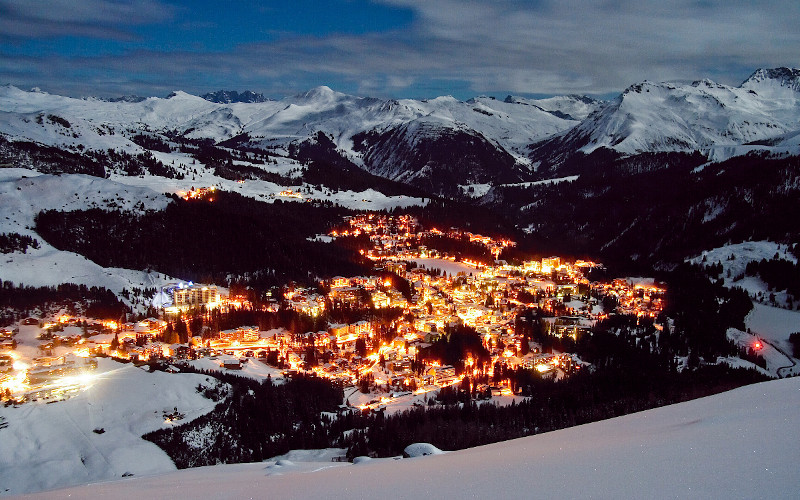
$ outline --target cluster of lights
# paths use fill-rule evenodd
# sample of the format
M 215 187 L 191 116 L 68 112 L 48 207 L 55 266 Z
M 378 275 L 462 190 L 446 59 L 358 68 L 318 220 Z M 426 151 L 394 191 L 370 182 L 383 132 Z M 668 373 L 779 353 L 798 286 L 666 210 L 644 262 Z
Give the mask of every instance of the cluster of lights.
M 294 191 L 290 189 L 287 189 L 280 192 L 279 196 L 283 197 L 290 198 L 302 199 L 303 197 L 301 193 Z
M 192 190 L 188 191 L 177 191 L 176 194 L 185 200 L 201 199 L 208 196 L 208 201 L 214 201 L 212 196 L 216 190 L 216 186 L 211 186 L 206 188 L 205 187 Z

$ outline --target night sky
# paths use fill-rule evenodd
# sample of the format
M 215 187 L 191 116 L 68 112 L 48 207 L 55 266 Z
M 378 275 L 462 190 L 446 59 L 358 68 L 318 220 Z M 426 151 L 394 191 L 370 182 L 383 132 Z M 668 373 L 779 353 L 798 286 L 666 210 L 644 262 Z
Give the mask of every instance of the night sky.
M 165 95 L 176 89 L 198 94 L 220 89 L 258 91 L 274 98 L 294 94 L 322 84 L 358 96 L 426 98 L 449 94 L 464 99 L 477 95 L 548 95 L 570 93 L 610 96 L 641 80 L 678 81 L 705 78 L 736 86 L 758 67 L 800 66 L 800 4 L 797 0 L 753 1 L 725 0 L 688 1 L 652 0 L 587 1 L 353 0 L 234 1 L 230 2 L 145 0 L 0 0 L 0 82 L 74 96 Z

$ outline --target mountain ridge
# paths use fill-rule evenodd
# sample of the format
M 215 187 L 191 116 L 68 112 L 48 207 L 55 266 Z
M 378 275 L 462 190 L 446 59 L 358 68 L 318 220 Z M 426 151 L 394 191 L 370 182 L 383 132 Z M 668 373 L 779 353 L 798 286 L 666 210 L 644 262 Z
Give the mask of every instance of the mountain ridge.
M 218 146 L 246 134 L 246 147 L 253 151 L 291 151 L 322 133 L 334 143 L 327 153 L 368 172 L 428 189 L 433 194 L 455 195 L 458 185 L 530 181 L 575 174 L 564 166 L 582 162 L 583 157 L 605 149 L 618 157 L 660 152 L 699 152 L 714 162 L 756 151 L 787 155 L 800 155 L 800 69 L 782 67 L 757 70 L 737 88 L 702 79 L 689 84 L 645 81 L 631 85 L 611 101 L 600 101 L 584 96 L 558 96 L 544 99 L 476 97 L 463 102 L 448 96 L 425 100 L 360 98 L 322 86 L 275 101 L 249 91 L 218 91 L 198 97 L 178 90 L 166 98 L 76 99 L 34 91 L 28 92 L 9 85 L 0 88 L 0 135 L 11 141 L 27 141 L 66 149 L 121 150 L 132 155 L 149 151 L 132 139 L 144 133 L 178 148 L 176 141 L 210 141 Z M 439 153 L 443 141 L 450 145 Z

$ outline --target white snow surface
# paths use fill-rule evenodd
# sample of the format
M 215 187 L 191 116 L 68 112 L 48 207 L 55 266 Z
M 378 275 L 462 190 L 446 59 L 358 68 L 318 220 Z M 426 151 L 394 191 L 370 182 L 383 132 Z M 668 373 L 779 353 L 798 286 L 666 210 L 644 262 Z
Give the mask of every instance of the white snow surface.
M 768 363 L 768 367 L 773 373 L 783 377 L 794 375 L 800 375 L 800 359 L 793 357 L 793 350 L 789 340 L 790 333 L 800 332 L 800 311 L 795 311 L 773 307 L 767 305 L 755 303 L 753 309 L 745 319 L 746 326 L 754 337 L 764 342 L 764 356 Z
M 451 260 L 438 258 L 418 258 L 414 259 L 409 259 L 409 262 L 415 262 L 420 268 L 429 269 L 438 269 L 451 275 L 455 276 L 462 272 L 466 275 L 478 272 L 477 268 L 468 264 L 461 262 L 456 262 Z
M 207 467 L 39 493 L 26 498 L 93 498 L 138 499 L 143 497 L 239 498 L 264 497 L 289 499 L 334 498 L 523 498 L 587 498 L 796 498 L 800 480 L 796 464 L 800 456 L 800 378 L 791 378 L 752 385 L 706 398 L 544 434 L 438 455 L 404 459 L 367 460 L 355 465 L 331 462 L 301 463 L 288 459 L 280 464 L 273 462 Z
M 800 331 L 800 311 L 793 311 L 769 306 L 761 304 L 754 304 L 754 308 L 745 319 L 746 326 L 753 332 L 769 340 L 782 341 L 788 339 L 789 334 Z
M 771 260 L 777 255 L 779 259 L 786 260 L 793 263 L 797 263 L 797 259 L 789 250 L 788 245 L 767 241 L 751 241 L 727 245 L 703 252 L 698 256 L 688 259 L 690 263 L 707 266 L 717 264 L 722 264 L 722 276 L 724 285 L 728 287 L 738 287 L 743 289 L 754 299 L 764 300 L 773 292 L 778 304 L 785 304 L 787 297 L 786 291 L 771 291 L 766 283 L 756 276 L 744 276 L 747 264 L 753 261 Z
M 47 175 L 31 170 L 16 168 L 0 168 L 0 233 L 14 232 L 33 237 L 40 242 L 40 249 L 28 248 L 26 253 L 11 253 L 2 255 L 0 262 L 0 279 L 30 286 L 53 286 L 63 283 L 84 284 L 88 286 L 102 286 L 118 294 L 124 289 L 158 287 L 176 279 L 157 273 L 115 268 L 104 268 L 78 254 L 58 250 L 45 242 L 33 229 L 35 216 L 42 210 L 54 209 L 66 211 L 93 208 L 118 208 L 136 213 L 145 210 L 161 210 L 167 206 L 168 200 L 155 186 L 133 186 L 106 179 L 78 174 L 70 175 Z
M 255 358 L 243 358 L 232 355 L 221 355 L 213 359 L 206 357 L 201 358 L 188 362 L 196 369 L 216 372 L 227 373 L 260 381 L 270 378 L 276 384 L 284 382 L 283 371 L 266 364 Z M 229 370 L 222 367 L 224 360 L 244 359 L 241 370 Z
M 123 136 L 145 130 L 191 130 L 189 137 L 208 137 L 220 142 L 242 133 L 265 145 L 282 145 L 297 139 L 304 140 L 321 131 L 331 137 L 336 145 L 357 160 L 360 155 L 353 150 L 352 136 L 374 128 L 385 129 L 418 120 L 437 123 L 455 129 L 467 126 L 513 152 L 519 152 L 531 142 L 565 131 L 577 124 L 577 120 L 558 117 L 543 108 L 565 106 L 567 102 L 536 106 L 500 101 L 484 96 L 464 102 L 448 96 L 427 100 L 384 100 L 346 95 L 321 86 L 302 94 L 268 102 L 219 104 L 179 91 L 174 92 L 167 98 L 149 98 L 141 102 L 108 102 L 95 99 L 77 99 L 40 92 L 27 92 L 6 84 L 0 88 L 0 131 L 13 139 L 23 139 L 53 145 L 74 145 L 80 143 L 94 149 L 119 148 L 138 153 L 142 150 Z M 68 129 L 46 119 L 51 114 L 67 120 L 71 125 Z M 115 136 L 105 133 L 104 126 L 116 130 Z
M 167 454 L 155 445 L 140 438 L 145 433 L 175 424 L 166 423 L 162 411 L 173 412 L 175 408 L 185 415 L 184 422 L 211 411 L 216 404 L 197 393 L 197 384 L 214 385 L 215 379 L 196 374 L 170 374 L 162 372 L 149 373 L 130 364 L 122 364 L 106 359 L 98 359 L 99 364 L 90 386 L 72 398 L 54 403 L 32 402 L 16 407 L 0 407 L 0 415 L 6 419 L 8 426 L 0 430 L 0 495 L 17 494 L 119 478 L 124 474 L 145 475 L 175 470 L 175 466 Z M 98 434 L 95 429 L 104 431 Z
M 599 109 L 603 105 L 602 101 L 598 101 L 584 96 L 569 95 L 567 96 L 557 96 L 541 99 L 532 99 L 514 96 L 510 96 L 505 100 L 517 103 L 530 105 L 551 113 L 562 113 L 571 117 L 576 120 L 582 120 L 586 118 L 593 112 Z
M 800 94 L 797 83 L 800 79 L 795 75 L 794 84 L 757 72 L 738 88 L 715 83 L 706 79 L 689 84 L 644 82 L 632 86 L 568 133 L 568 137 L 584 140 L 583 151 L 587 153 L 601 147 L 608 147 L 622 153 L 632 154 L 648 151 L 704 151 L 717 162 L 753 149 L 767 149 L 775 153 L 799 154 L 800 150 L 797 134 L 800 129 Z M 751 144 L 758 141 L 763 144 Z
M 406 455 L 410 458 L 433 455 L 440 455 L 446 453 L 429 443 L 414 443 L 404 448 L 404 455 Z

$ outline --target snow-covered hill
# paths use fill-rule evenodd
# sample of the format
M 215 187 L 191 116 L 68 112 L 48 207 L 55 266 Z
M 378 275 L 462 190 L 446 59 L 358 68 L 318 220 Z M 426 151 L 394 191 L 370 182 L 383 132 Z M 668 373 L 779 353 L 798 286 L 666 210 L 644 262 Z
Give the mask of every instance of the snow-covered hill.
M 789 251 L 789 247 L 769 241 L 750 241 L 734 244 L 730 244 L 703 252 L 702 254 L 687 261 L 705 267 L 718 264 L 722 269 L 719 277 L 727 287 L 737 287 L 742 288 L 755 300 L 765 303 L 765 298 L 771 293 L 776 297 L 773 302 L 785 305 L 787 301 L 787 295 L 785 290 L 770 290 L 769 285 L 757 276 L 747 275 L 746 270 L 748 263 L 765 260 L 780 259 L 797 264 L 797 258 Z
M 508 179 L 510 170 L 512 181 L 527 172 L 526 145 L 573 128 L 592 101 L 575 97 L 528 102 L 504 101 L 481 97 L 464 102 L 448 97 L 425 100 L 384 100 L 347 95 L 323 86 L 275 102 L 246 95 L 244 100 L 237 94 L 223 92 L 200 97 L 177 91 L 164 98 L 133 99 L 113 101 L 69 98 L 36 91 L 26 92 L 10 85 L 0 89 L 0 135 L 11 141 L 27 141 L 77 152 L 87 150 L 103 151 L 111 149 L 138 155 L 146 150 L 134 137 L 140 134 L 153 135 L 169 143 L 173 138 L 219 143 L 233 139 L 251 149 L 268 150 L 284 156 L 292 149 L 312 141 L 321 133 L 331 140 L 336 149 L 328 153 L 383 176 L 424 186 L 445 167 L 446 159 L 460 158 L 463 164 L 457 173 L 463 185 L 472 171 L 484 180 L 495 175 Z M 444 153 L 445 159 L 433 154 L 417 154 L 420 144 L 437 151 L 443 140 L 451 146 Z M 392 141 L 353 143 L 356 137 L 377 137 L 389 135 Z M 474 151 L 470 154 L 458 155 L 461 148 Z M 433 192 L 441 189 L 440 183 L 434 182 Z M 498 157 L 503 165 L 495 171 Z
M 331 452 L 299 454 L 263 463 L 217 466 L 90 485 L 36 494 L 29 498 L 91 497 L 96 498 L 141 498 L 143 490 L 156 497 L 190 496 L 194 498 L 243 498 L 264 496 L 291 499 L 318 498 L 421 498 L 433 495 L 439 498 L 551 498 L 557 496 L 572 498 L 795 498 L 800 481 L 796 467 L 800 454 L 800 418 L 796 410 L 800 404 L 800 377 L 757 384 L 697 400 L 535 436 L 445 454 L 397 460 L 389 459 L 364 460 L 354 465 L 320 461 L 302 462 L 298 460 L 331 456 Z
M 75 397 L 52 404 L 41 402 L 15 407 L 0 408 L 0 414 L 7 425 L 0 430 L 0 496 L 19 494 L 122 477 L 161 473 L 176 469 L 171 459 L 155 445 L 140 438 L 145 433 L 176 424 L 165 419 L 164 413 L 180 412 L 187 421 L 213 410 L 216 403 L 203 397 L 195 388 L 199 385 L 214 387 L 216 379 L 196 374 L 170 374 L 163 372 L 150 373 L 131 364 L 122 364 L 100 358 L 98 368 L 80 383 L 88 387 Z
M 54 287 L 62 283 L 102 287 L 111 291 L 136 311 L 142 312 L 151 304 L 144 302 L 134 303 L 122 295 L 123 290 L 158 288 L 168 283 L 185 280 L 184 276 L 171 276 L 148 270 L 104 267 L 79 254 L 56 249 L 34 231 L 36 214 L 44 210 L 72 211 L 99 208 L 106 210 L 121 210 L 133 214 L 140 214 L 148 210 L 164 210 L 170 201 L 163 193 L 186 193 L 194 186 L 214 186 L 265 202 L 272 202 L 280 198 L 279 193 L 288 187 L 265 181 L 253 180 L 243 183 L 217 177 L 211 172 L 204 172 L 193 179 L 167 179 L 149 175 L 138 177 L 111 175 L 109 179 L 79 174 L 49 175 L 28 169 L 4 168 L 0 170 L 0 234 L 13 233 L 31 237 L 38 242 L 38 248 L 28 248 L 24 253 L 14 252 L 0 255 L 0 281 L 7 281 L 17 286 Z M 303 196 L 357 209 L 390 209 L 396 207 L 424 204 L 426 200 L 405 196 L 388 196 L 371 189 L 360 192 L 319 190 L 309 187 Z
M 705 79 L 686 84 L 644 82 L 630 86 L 622 94 L 555 141 L 554 149 L 564 149 L 589 153 L 599 148 L 607 148 L 625 154 L 665 151 L 702 151 L 716 161 L 757 149 L 768 148 L 774 152 L 800 153 L 800 142 L 797 135 L 800 130 L 800 69 L 779 68 L 771 70 L 760 69 L 738 87 L 729 87 Z
M 602 107 L 603 102 L 584 96 L 574 95 L 562 96 L 540 99 L 529 99 L 521 97 L 508 95 L 504 102 L 511 103 L 518 103 L 533 106 L 553 114 L 558 117 L 576 120 L 583 120 L 595 111 Z
M 118 133 L 143 130 L 176 131 L 194 138 L 209 138 L 218 142 L 246 132 L 257 143 L 273 145 L 313 137 L 319 130 L 333 137 L 336 145 L 350 152 L 352 135 L 374 129 L 383 130 L 428 117 L 452 128 L 469 128 L 511 151 L 519 151 L 528 143 L 571 128 L 578 121 L 558 117 L 538 107 L 500 101 L 489 98 L 478 98 L 465 102 L 448 97 L 422 101 L 408 100 L 383 100 L 345 95 L 323 86 L 298 95 L 275 101 L 237 102 L 226 94 L 214 97 L 214 102 L 178 91 L 165 98 L 149 98 L 139 102 L 111 102 L 94 99 L 76 99 L 39 92 L 26 92 L 12 86 L 3 86 L 0 90 L 0 108 L 8 115 L 0 125 L 0 132 L 12 139 L 26 139 L 53 145 L 77 143 L 73 139 L 90 140 L 101 126 L 111 127 Z M 36 115 L 52 115 L 80 124 L 68 134 L 59 133 L 59 124 L 36 123 Z M 114 140 L 110 140 L 109 147 L 119 146 Z
M 0 135 L 12 141 L 28 141 L 75 150 L 122 150 L 134 155 L 144 151 L 143 146 L 130 140 L 138 134 L 152 134 L 168 142 L 176 138 L 221 142 L 234 140 L 236 144 L 284 155 L 324 133 L 335 147 L 325 155 L 348 161 L 373 173 L 438 192 L 456 192 L 452 181 L 436 181 L 439 176 L 456 176 L 455 183 L 464 185 L 496 178 L 496 182 L 531 181 L 538 161 L 608 148 L 624 155 L 670 151 L 700 151 L 715 162 L 756 150 L 800 155 L 800 69 L 759 69 L 739 87 L 728 87 L 703 78 L 690 84 L 642 82 L 631 86 L 610 103 L 581 96 L 560 96 L 544 99 L 478 97 L 464 102 L 447 96 L 428 100 L 386 100 L 342 94 L 324 86 L 276 101 L 251 93 L 216 92 L 200 98 L 177 90 L 165 98 L 115 100 L 76 99 L 6 86 L 0 88 Z M 444 158 L 462 162 L 454 173 Z

